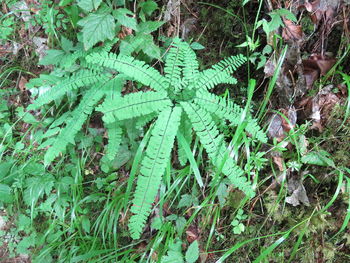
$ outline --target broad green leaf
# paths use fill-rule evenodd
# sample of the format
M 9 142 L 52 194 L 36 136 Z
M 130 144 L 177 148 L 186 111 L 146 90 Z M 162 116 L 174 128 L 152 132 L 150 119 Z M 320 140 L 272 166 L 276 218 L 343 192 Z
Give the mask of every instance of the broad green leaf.
M 189 247 L 187 251 L 186 252 L 185 258 L 187 263 L 192 263 L 196 262 L 199 257 L 199 251 L 198 242 L 196 239 Z
M 137 26 L 137 22 L 135 17 L 133 17 L 134 13 L 129 10 L 125 8 L 120 8 L 116 10 L 113 13 L 114 16 L 120 24 L 128 28 L 130 28 L 136 31 L 138 30 Z
M 162 257 L 161 262 L 162 263 L 182 263 L 184 262 L 182 252 L 181 254 L 182 247 L 181 249 L 182 244 L 181 240 L 177 239 L 177 240 L 170 245 L 169 244 L 169 249 L 166 256 Z
M 90 233 L 90 229 L 91 225 L 90 221 L 88 217 L 84 215 L 82 218 L 82 222 L 81 220 L 83 230 L 87 233 Z
M 276 30 L 281 26 L 283 25 L 282 19 L 281 18 L 279 14 L 273 12 L 269 14 L 271 18 L 271 21 L 267 24 L 269 24 L 269 30 L 270 32 Z
M 102 1 L 103 0 L 78 0 L 78 6 L 84 10 L 85 12 L 89 12 L 93 10 L 97 10 Z
M 83 27 L 82 28 L 84 48 L 87 50 L 94 46 L 97 43 L 108 39 L 113 40 L 115 33 L 115 22 L 113 16 L 107 13 L 98 14 L 92 13 L 78 22 L 78 25 Z
M 193 201 L 193 197 L 189 194 L 184 194 L 183 196 L 182 194 L 180 201 L 178 205 L 178 208 L 185 207 L 190 207 L 192 205 Z
M 143 22 L 138 25 L 138 32 L 141 33 L 148 34 L 155 31 L 156 30 L 164 24 L 166 22 L 160 21 L 145 21 L 147 22 Z
M 7 185 L 3 184 L 0 184 L 0 202 L 7 203 L 12 203 L 13 201 L 12 189 Z
M 199 43 L 198 42 L 194 42 L 190 45 L 192 49 L 196 50 L 200 50 L 205 49 L 205 47 Z
M 301 161 L 305 164 L 317 165 L 322 166 L 329 166 L 334 167 L 335 165 L 332 159 L 329 158 L 329 153 L 325 151 L 322 150 L 317 152 L 315 151 L 309 152 L 309 153 L 301 158 Z
M 297 18 L 296 17 L 293 13 L 286 9 L 282 8 L 281 9 L 277 9 L 275 12 L 281 16 L 285 16 L 288 19 L 294 22 L 297 22 Z
M 46 56 L 42 58 L 39 62 L 40 65 L 55 65 L 59 63 L 66 53 L 62 50 L 58 50 L 52 49 L 46 51 Z
M 142 12 L 149 16 L 155 11 L 158 7 L 156 2 L 152 0 L 147 0 L 149 1 L 141 2 L 139 5 L 139 7 L 141 7 Z

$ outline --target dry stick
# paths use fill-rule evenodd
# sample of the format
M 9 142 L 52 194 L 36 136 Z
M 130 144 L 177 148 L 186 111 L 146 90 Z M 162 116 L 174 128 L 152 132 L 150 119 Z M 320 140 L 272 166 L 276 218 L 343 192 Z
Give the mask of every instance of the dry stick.
M 200 38 L 201 38 L 209 23 L 207 23 L 202 31 L 198 37 L 196 41 L 197 42 L 198 42 Z

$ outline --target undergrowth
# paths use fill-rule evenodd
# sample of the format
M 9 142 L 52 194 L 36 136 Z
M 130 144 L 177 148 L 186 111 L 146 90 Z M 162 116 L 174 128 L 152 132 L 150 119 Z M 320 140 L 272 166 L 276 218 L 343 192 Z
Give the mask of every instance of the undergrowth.
M 159 1 L 98 1 L 80 0 L 44 1 L 39 5 L 34 1 L 5 0 L 3 4 L 0 22 L 1 69 L 0 80 L 0 262 L 190 262 L 349 262 L 350 234 L 348 228 L 350 217 L 349 143 L 350 87 L 349 76 L 345 71 L 348 51 L 345 38 L 337 39 L 338 56 L 336 65 L 315 81 L 308 91 L 305 106 L 297 110 L 306 115 L 308 108 L 320 107 L 321 118 L 303 118 L 297 111 L 297 122 L 293 118 L 293 105 L 288 109 L 274 105 L 279 94 L 274 91 L 281 82 L 280 75 L 288 71 L 283 62 L 290 54 L 291 40 L 286 38 L 287 20 L 296 24 L 301 23 L 311 39 L 316 29 L 303 16 L 285 3 L 272 10 L 261 1 L 217 1 L 181 3 L 180 7 Z M 187 18 L 199 23 L 184 39 L 178 38 Z M 314 97 L 325 99 L 324 105 L 316 105 Z M 327 104 L 338 101 L 332 111 Z M 273 72 L 263 72 L 273 63 Z M 40 40 L 41 46 L 37 46 L 32 39 Z M 298 77 L 290 71 L 286 76 Z

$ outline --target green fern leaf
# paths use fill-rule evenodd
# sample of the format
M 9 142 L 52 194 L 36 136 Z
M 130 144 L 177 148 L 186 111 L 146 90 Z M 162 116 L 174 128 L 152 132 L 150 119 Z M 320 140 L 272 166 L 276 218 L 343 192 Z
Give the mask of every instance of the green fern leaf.
M 209 112 L 214 114 L 220 119 L 224 119 L 230 121 L 231 125 L 236 126 L 242 123 L 241 117 L 243 113 L 243 109 L 229 100 L 226 100 L 208 92 L 204 91 L 198 91 L 194 100 L 195 104 L 204 108 Z M 265 133 L 261 129 L 255 120 L 250 117 L 246 117 L 245 121 L 247 122 L 245 129 L 247 132 L 251 134 L 253 138 L 255 138 L 264 143 L 268 141 Z
M 96 53 L 90 55 L 86 57 L 88 63 L 96 64 L 110 68 L 118 71 L 139 82 L 146 86 L 148 86 L 157 91 L 165 91 L 167 87 L 166 78 L 164 77 L 155 69 L 146 64 L 142 61 L 137 60 L 132 57 L 123 55 L 118 55 L 111 53 Z
M 252 137 L 257 139 L 262 142 L 265 143 L 267 142 L 267 138 L 266 134 L 261 128 L 258 124 L 256 119 L 251 119 L 253 118 L 249 117 L 247 119 L 247 125 L 245 128 L 246 131 L 251 134 Z
M 118 97 L 110 99 L 106 99 L 103 104 L 98 107 L 97 110 L 103 112 L 104 114 L 103 120 L 107 123 L 111 123 L 117 120 L 123 120 L 137 117 L 149 114 L 153 112 L 161 110 L 172 105 L 172 103 L 165 92 L 155 92 L 149 91 L 147 92 L 140 92 L 128 94 L 123 97 Z
M 199 66 L 197 58 L 195 53 L 192 49 L 188 43 L 184 42 L 182 44 L 184 51 L 184 55 L 183 80 L 190 86 L 188 86 L 190 89 L 197 80 L 199 76 Z
M 237 84 L 237 79 L 231 76 L 225 72 L 218 72 L 214 70 L 210 69 L 200 73 L 198 77 L 198 81 L 195 83 L 197 91 L 198 90 L 209 90 L 220 84 L 233 84 L 231 85 Z
M 164 66 L 165 77 L 167 81 L 169 89 L 172 85 L 177 91 L 178 87 L 178 86 L 181 81 L 181 75 L 182 71 L 181 67 L 183 64 L 184 54 L 181 48 L 181 41 L 179 38 L 175 38 L 172 43 L 167 54 L 165 68 Z
M 135 127 L 137 129 L 141 129 L 148 123 L 154 119 L 158 116 L 158 112 L 153 112 L 153 113 L 143 116 L 139 117 L 136 122 Z
M 138 175 L 137 185 L 131 210 L 133 214 L 129 221 L 129 228 L 131 232 L 131 237 L 135 239 L 139 238 L 146 221 L 151 211 L 152 204 L 156 196 L 164 171 L 169 160 L 171 151 L 180 121 L 182 111 L 180 106 L 172 109 L 168 108 L 161 112 L 152 131 L 150 140 L 146 150 L 146 154 L 142 162 L 139 177 Z
M 235 71 L 247 61 L 246 57 L 242 56 L 244 55 L 238 54 L 240 55 L 231 56 L 213 65 L 208 71 L 212 69 L 216 71 L 217 73 L 222 72 L 226 72 L 227 74 L 231 74 Z
M 50 164 L 61 152 L 65 150 L 67 145 L 70 143 L 74 144 L 75 142 L 74 140 L 75 136 L 82 126 L 88 117 L 92 112 L 94 108 L 94 105 L 98 103 L 105 93 L 106 83 L 102 84 L 97 84 L 87 91 L 86 92 L 79 105 L 72 113 L 71 118 L 67 122 L 66 126 L 62 129 L 59 135 L 55 138 L 51 147 L 47 151 L 44 157 L 44 161 L 45 165 Z
M 187 113 L 188 118 L 189 118 L 196 133 L 214 165 L 217 167 L 222 167 L 222 173 L 226 175 L 230 180 L 232 184 L 244 192 L 247 196 L 252 197 L 254 196 L 254 192 L 251 185 L 243 175 L 244 173 L 242 169 L 237 166 L 233 159 L 227 156 L 228 153 L 227 148 L 223 135 L 219 133 L 213 120 L 208 112 L 197 105 L 185 102 L 182 102 L 181 105 Z
M 118 151 L 122 138 L 122 130 L 118 123 L 116 122 L 111 123 L 106 125 L 108 136 L 108 141 L 107 148 L 105 156 L 109 161 L 113 161 Z
M 194 103 L 204 108 L 209 112 L 214 114 L 221 119 L 229 120 L 232 125 L 239 125 L 241 121 L 241 116 L 243 111 L 240 107 L 229 100 L 226 100 L 217 96 L 214 94 L 204 91 L 198 91 L 194 100 Z
M 27 109 L 32 110 L 37 109 L 44 105 L 49 103 L 54 100 L 58 99 L 70 91 L 76 89 L 80 87 L 89 86 L 95 83 L 104 81 L 108 80 L 109 76 L 108 74 L 100 75 L 93 71 L 88 71 L 84 70 L 79 72 L 71 77 L 63 81 L 57 85 L 52 87 L 51 89 L 43 94 L 34 101 L 33 104 L 29 105 Z
M 210 89 L 219 84 L 236 84 L 237 82 L 236 78 L 232 77 L 231 74 L 239 67 L 246 62 L 246 58 L 242 55 L 238 55 L 236 56 L 232 56 L 221 61 L 210 68 L 200 73 L 200 75 L 198 78 L 198 83 L 195 84 L 199 90 L 206 88 L 206 89 Z

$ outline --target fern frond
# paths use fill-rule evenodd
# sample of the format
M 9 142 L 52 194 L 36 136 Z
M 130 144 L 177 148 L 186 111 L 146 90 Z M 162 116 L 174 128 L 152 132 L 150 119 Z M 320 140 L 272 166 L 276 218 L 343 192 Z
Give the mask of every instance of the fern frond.
M 178 128 L 182 111 L 181 107 L 176 107 L 174 108 L 168 108 L 162 111 L 159 116 L 151 133 L 151 137 L 148 146 L 146 150 L 146 154 L 141 164 L 140 174 L 138 177 L 136 190 L 134 195 L 133 204 L 130 211 L 135 215 L 132 215 L 129 221 L 129 228 L 131 232 L 131 237 L 135 239 L 139 238 L 146 221 L 151 211 L 152 204 L 157 194 L 160 183 L 166 166 L 169 161 L 171 151 Z
M 87 62 L 90 63 L 99 65 L 104 66 L 108 68 L 114 69 L 141 83 L 146 86 L 148 86 L 157 91 L 166 90 L 167 86 L 167 82 L 165 78 L 155 69 L 151 67 L 144 62 L 129 56 L 121 55 L 117 56 L 116 54 L 112 53 L 94 53 L 86 57 Z
M 196 84 L 197 89 L 201 90 L 205 88 L 210 89 L 219 84 L 236 84 L 238 80 L 230 75 L 239 67 L 246 62 L 246 58 L 242 55 L 238 55 L 236 56 L 232 56 L 221 61 L 210 68 L 201 72 L 198 78 L 198 82 Z
M 82 126 L 88 117 L 92 112 L 95 106 L 104 95 L 105 91 L 106 83 L 100 83 L 95 85 L 86 92 L 79 105 L 72 113 L 71 118 L 66 122 L 66 126 L 62 129 L 59 135 L 55 138 L 53 143 L 51 147 L 47 151 L 44 157 L 44 161 L 45 165 L 50 164 L 61 152 L 65 150 L 66 146 L 70 143 L 74 144 L 75 142 L 74 140 L 75 136 Z
M 100 82 L 107 81 L 110 76 L 107 74 L 98 74 L 93 71 L 89 71 L 83 70 L 69 78 L 63 81 L 57 85 L 52 87 L 51 89 L 43 94 L 35 100 L 32 104 L 28 106 L 28 110 L 32 110 L 37 109 L 42 106 L 49 103 L 54 100 L 58 99 L 70 91 L 81 87 L 88 86 Z
M 171 86 L 178 90 L 178 86 L 181 81 L 182 68 L 181 70 L 181 68 L 183 64 L 184 56 L 183 50 L 181 48 L 182 41 L 178 38 L 175 38 L 172 43 L 170 47 L 166 57 L 166 61 L 164 69 L 165 77 L 167 81 L 168 85 L 169 88 Z
M 158 112 L 156 112 L 143 116 L 139 117 L 136 122 L 135 127 L 137 129 L 141 129 L 148 123 L 154 119 L 158 116 Z
M 117 121 L 106 125 L 108 136 L 108 143 L 106 147 L 107 149 L 105 155 L 105 156 L 108 160 L 113 161 L 118 151 L 122 138 L 122 130 Z
M 208 71 L 212 69 L 216 71 L 217 73 L 222 72 L 226 72 L 227 74 L 231 74 L 235 71 L 247 61 L 246 57 L 242 56 L 244 55 L 238 54 L 240 55 L 231 56 L 223 60 L 222 60 L 216 64 L 213 65 Z M 207 70 L 203 71 L 206 72 Z
M 216 126 L 209 113 L 197 105 L 192 103 L 182 102 L 181 105 L 186 112 L 198 137 L 213 163 L 217 167 L 222 167 L 222 173 L 226 175 L 230 180 L 233 185 L 243 191 L 246 195 L 250 197 L 254 196 L 254 192 L 251 185 L 243 175 L 244 173 L 242 169 L 236 165 L 233 159 L 227 156 L 227 147 L 222 134 L 220 134 Z
M 196 84 L 195 82 L 197 90 L 209 90 L 215 87 L 216 85 L 221 84 L 237 84 L 237 79 L 231 76 L 225 72 L 218 72 L 212 69 L 210 69 L 203 72 L 201 72 L 198 77 Z
M 266 134 L 261 128 L 258 124 L 256 119 L 251 119 L 253 118 L 249 117 L 247 119 L 247 125 L 245 128 L 246 131 L 252 135 L 252 137 L 257 139 L 263 143 L 265 143 L 267 142 L 267 138 Z
M 240 107 L 229 100 L 226 100 L 217 96 L 214 94 L 204 91 L 197 91 L 196 96 L 194 100 L 194 103 L 201 107 L 205 109 L 209 112 L 214 114 L 221 119 L 229 120 L 232 125 L 237 125 L 241 122 L 240 118 L 243 111 Z
M 172 103 L 165 92 L 157 92 L 150 91 L 146 92 L 140 92 L 128 94 L 123 97 L 110 98 L 105 100 L 103 104 L 102 104 L 96 109 L 104 114 L 103 120 L 107 123 L 111 123 L 117 120 L 123 120 L 137 117 L 149 114 L 153 112 L 162 110 L 172 105 Z
M 196 54 L 195 53 L 188 43 L 184 42 L 183 41 L 182 46 L 184 50 L 184 59 L 183 76 L 183 80 L 188 83 L 187 84 L 190 89 L 197 80 L 199 73 L 199 66 Z
M 237 126 L 242 123 L 241 117 L 243 113 L 243 109 L 234 103 L 229 100 L 226 100 L 206 91 L 198 91 L 194 100 L 194 103 L 212 113 L 216 115 L 218 118 L 223 119 L 230 121 L 232 126 Z M 247 122 L 245 130 L 252 135 L 252 137 L 257 139 L 265 144 L 267 141 L 267 137 L 266 135 L 259 126 L 256 120 L 250 117 L 246 117 L 245 121 Z

